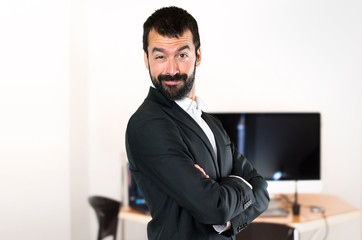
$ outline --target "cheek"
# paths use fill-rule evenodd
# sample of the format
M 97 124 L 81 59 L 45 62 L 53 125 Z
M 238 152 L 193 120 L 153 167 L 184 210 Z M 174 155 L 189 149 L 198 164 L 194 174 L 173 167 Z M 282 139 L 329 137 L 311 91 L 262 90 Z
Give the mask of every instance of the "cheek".
M 161 72 L 162 74 L 162 68 L 161 64 L 154 64 L 150 63 L 150 68 L 149 68 L 153 77 L 154 75 L 155 77 L 159 75 Z
M 188 61 L 188 62 L 181 64 L 180 64 L 179 68 L 181 73 L 185 73 L 189 75 L 193 72 L 195 63 L 192 61 Z

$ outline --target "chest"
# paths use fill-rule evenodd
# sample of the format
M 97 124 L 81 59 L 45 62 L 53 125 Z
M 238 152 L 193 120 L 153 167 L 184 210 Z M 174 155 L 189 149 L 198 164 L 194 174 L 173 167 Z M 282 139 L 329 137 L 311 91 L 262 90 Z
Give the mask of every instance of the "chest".
M 200 127 L 191 127 L 185 124 L 179 124 L 180 133 L 183 140 L 186 145 L 187 145 L 188 153 L 194 162 L 203 168 L 208 175 L 212 178 L 216 180 L 222 177 L 230 175 L 232 168 L 232 151 L 229 138 L 222 130 L 214 126 L 209 126 L 213 133 L 216 147 L 217 151 L 217 157 L 215 154 L 213 147 L 205 133 Z

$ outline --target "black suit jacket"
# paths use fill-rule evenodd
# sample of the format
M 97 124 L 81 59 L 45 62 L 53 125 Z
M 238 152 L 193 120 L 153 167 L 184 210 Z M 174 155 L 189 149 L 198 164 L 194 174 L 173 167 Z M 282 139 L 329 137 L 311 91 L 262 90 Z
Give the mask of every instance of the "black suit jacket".
M 148 238 L 164 240 L 233 239 L 234 235 L 240 231 L 267 208 L 269 201 L 269 197 L 266 189 L 267 185 L 265 181 L 245 158 L 234 147 L 219 121 L 209 114 L 203 113 L 202 116 L 213 132 L 217 147 L 217 157 L 206 135 L 197 123 L 182 109 L 173 101 L 168 100 L 154 88 L 150 88 L 149 94 L 143 103 L 130 119 L 126 130 L 126 148 L 131 172 L 149 207 L 152 218 L 148 225 Z M 222 234 L 218 234 L 211 225 L 225 223 L 230 220 L 233 228 Z M 240 179 L 228 176 L 232 174 L 241 176 L 253 186 L 252 190 Z M 195 168 L 194 164 L 200 165 L 211 178 L 206 178 L 199 170 Z

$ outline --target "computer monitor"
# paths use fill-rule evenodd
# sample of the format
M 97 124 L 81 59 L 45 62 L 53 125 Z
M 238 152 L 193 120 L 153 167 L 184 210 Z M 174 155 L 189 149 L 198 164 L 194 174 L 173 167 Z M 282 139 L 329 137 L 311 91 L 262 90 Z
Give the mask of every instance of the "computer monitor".
M 145 200 L 133 177 L 129 168 L 129 164 L 127 164 L 127 172 L 128 192 L 128 201 L 129 207 L 135 210 L 137 210 L 143 213 L 148 214 L 149 212 L 149 210 Z
M 298 192 L 320 192 L 322 188 L 321 173 L 321 144 L 320 131 L 321 133 L 320 113 L 211 113 L 221 121 L 232 142 L 236 145 L 238 149 L 253 165 L 264 178 L 268 181 L 269 185 L 268 189 L 270 193 L 294 193 L 296 186 L 296 180 Z

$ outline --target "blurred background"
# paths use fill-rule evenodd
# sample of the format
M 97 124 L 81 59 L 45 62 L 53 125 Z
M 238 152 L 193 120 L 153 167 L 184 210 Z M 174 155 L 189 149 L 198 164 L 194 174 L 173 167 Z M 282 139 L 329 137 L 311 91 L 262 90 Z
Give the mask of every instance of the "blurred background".
M 124 136 L 128 119 L 146 97 L 150 83 L 148 72 L 144 66 L 142 44 L 143 22 L 159 7 L 174 5 L 185 8 L 198 20 L 200 30 L 202 62 L 196 73 L 196 92 L 206 103 L 206 111 L 287 112 L 320 112 L 322 117 L 322 167 L 323 193 L 335 195 L 357 208 L 362 208 L 362 9 L 362 2 L 358 0 L 318 0 L 292 1 L 288 0 L 230 1 L 182 1 L 56 0 L 1 0 L 0 5 L 0 184 L 1 194 L 0 235 L 2 239 L 28 239 L 79 240 L 94 239 L 98 228 L 95 216 L 87 201 L 88 196 L 96 194 L 122 200 L 122 163 L 126 161 Z M 361 220 L 332 228 L 328 239 L 342 239 L 347 232 L 350 240 L 361 240 Z M 140 229 L 137 239 L 146 239 L 145 229 Z M 146 226 L 128 225 L 128 229 L 135 230 Z

